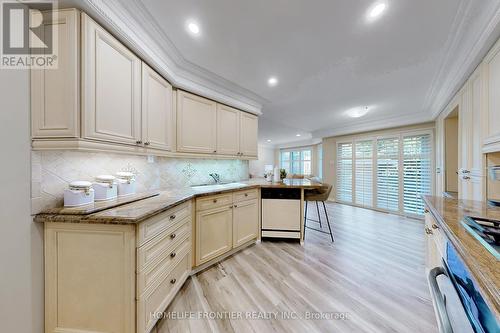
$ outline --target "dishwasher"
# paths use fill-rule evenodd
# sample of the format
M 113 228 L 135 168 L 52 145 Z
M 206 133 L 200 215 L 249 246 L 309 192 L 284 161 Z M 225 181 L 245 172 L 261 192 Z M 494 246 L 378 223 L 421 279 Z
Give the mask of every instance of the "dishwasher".
M 296 239 L 300 239 L 301 220 L 301 190 L 296 188 L 283 189 L 279 188 L 262 188 L 261 192 L 262 204 L 262 237 L 291 238 Z

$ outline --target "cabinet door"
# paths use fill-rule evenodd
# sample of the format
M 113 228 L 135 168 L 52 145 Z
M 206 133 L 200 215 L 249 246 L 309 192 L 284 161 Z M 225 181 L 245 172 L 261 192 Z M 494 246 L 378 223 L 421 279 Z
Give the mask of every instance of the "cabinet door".
M 80 55 L 80 12 L 75 9 L 66 9 L 52 12 L 44 12 L 43 27 L 52 27 L 58 36 L 56 48 L 57 60 L 57 69 L 31 69 L 31 101 L 32 123 L 32 138 L 60 137 L 80 137 L 79 121 L 80 103 L 79 97 L 80 93 L 79 77 Z
M 231 207 L 228 206 L 220 208 L 206 211 L 197 212 L 196 216 L 196 264 L 199 265 L 219 256 L 231 250 L 232 246 L 232 230 L 233 212 Z
M 258 234 L 259 219 L 258 218 L 258 203 L 256 199 L 252 200 L 241 202 L 234 205 L 233 214 L 233 248 L 237 247 L 249 241 L 257 238 Z
M 217 153 L 225 155 L 237 155 L 240 151 L 239 135 L 240 127 L 240 111 L 224 105 L 218 104 L 217 105 Z
M 99 25 L 86 15 L 82 13 L 82 45 L 83 63 L 82 72 L 83 78 L 82 82 L 83 86 L 82 92 L 83 106 L 83 134 L 84 138 L 129 144 L 134 144 L 141 139 L 141 100 L 141 62 L 139 58 Z
M 258 153 L 258 117 L 241 111 L 240 122 L 240 151 L 242 155 L 252 157 L 257 157 Z
M 180 152 L 209 153 L 211 154 L 216 153 L 216 124 L 217 120 L 216 103 L 210 100 L 182 91 L 177 91 L 177 150 Z
M 484 60 L 485 72 L 487 79 L 486 81 L 487 85 L 487 107 L 488 111 L 487 113 L 488 117 L 487 128 L 487 136 L 484 142 L 485 144 L 500 142 L 500 40 L 491 50 Z
M 172 135 L 173 129 L 172 94 L 172 86 L 162 77 L 153 70 L 147 64 L 143 63 L 142 68 L 142 140 L 145 145 L 153 148 L 165 150 L 171 150 Z

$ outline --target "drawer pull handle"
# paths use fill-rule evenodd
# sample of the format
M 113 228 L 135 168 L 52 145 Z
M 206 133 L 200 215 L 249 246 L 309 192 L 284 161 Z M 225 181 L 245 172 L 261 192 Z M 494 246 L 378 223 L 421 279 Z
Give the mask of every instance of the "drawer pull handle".
M 174 253 L 173 251 L 170 255 L 171 258 L 174 258 L 176 255 L 175 251 Z
M 430 210 L 426 209 L 425 208 L 424 213 L 429 213 L 429 211 Z
M 237 208 L 239 206 L 235 205 L 234 204 L 234 208 Z
M 176 217 L 176 215 L 171 215 L 170 218 L 170 220 L 174 220 Z
M 170 238 L 173 239 L 176 237 L 176 234 L 174 233 L 170 235 Z
M 176 279 L 175 278 L 171 280 L 170 281 L 171 284 L 175 284 L 176 283 Z
M 434 229 L 438 229 L 439 228 L 436 224 L 432 224 L 432 228 Z
M 217 203 L 217 199 L 215 199 L 214 198 L 213 203 Z
M 245 193 L 244 196 L 247 197 L 248 197 L 248 193 Z
M 425 227 L 425 230 L 426 234 L 430 235 L 433 234 L 432 230 L 427 227 Z

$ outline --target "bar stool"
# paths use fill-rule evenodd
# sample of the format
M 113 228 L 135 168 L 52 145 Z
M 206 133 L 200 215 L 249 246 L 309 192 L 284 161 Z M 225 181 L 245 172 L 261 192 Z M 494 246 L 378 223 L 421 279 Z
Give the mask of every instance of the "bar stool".
M 325 201 L 327 201 L 329 197 L 332 190 L 333 186 L 328 184 L 324 184 L 320 189 L 310 190 L 305 190 L 304 193 L 305 208 L 304 225 L 304 235 L 305 233 L 305 229 L 311 229 L 322 233 L 329 234 L 331 238 L 332 242 L 334 242 L 334 238 L 329 221 L 328 213 L 326 209 Z M 322 202 L 328 228 L 329 232 L 324 231 L 320 229 L 310 227 L 306 225 L 307 220 L 315 222 L 319 222 L 320 228 L 322 228 L 321 218 L 320 213 L 319 206 L 318 202 Z M 310 201 L 315 201 L 318 215 L 318 221 L 307 218 L 308 202 Z

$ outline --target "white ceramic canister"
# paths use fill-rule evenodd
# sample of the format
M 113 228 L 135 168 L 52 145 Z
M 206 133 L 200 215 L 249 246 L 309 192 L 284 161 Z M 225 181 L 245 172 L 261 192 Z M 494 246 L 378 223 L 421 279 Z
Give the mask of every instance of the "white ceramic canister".
M 118 190 L 117 189 L 116 178 L 111 175 L 101 175 L 96 177 L 96 181 L 93 185 L 95 192 L 95 201 L 102 201 L 114 199 L 117 197 Z
M 64 207 L 76 207 L 94 203 L 94 190 L 92 187 L 92 183 L 87 181 L 74 181 L 69 184 L 69 188 L 64 191 Z
M 118 190 L 118 196 L 120 197 L 129 195 L 137 193 L 136 192 L 136 183 L 134 174 L 130 172 L 117 172 L 116 174 L 117 178 Z

